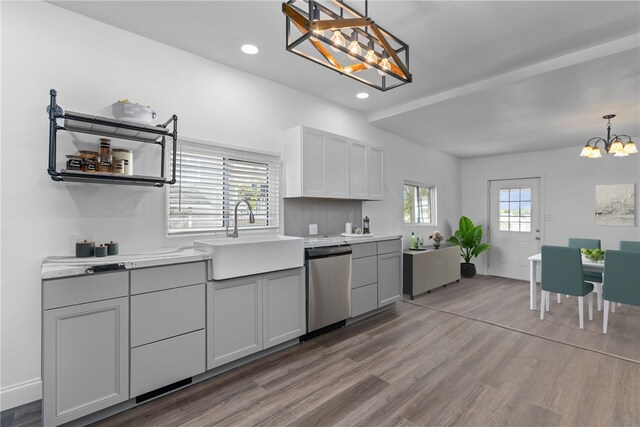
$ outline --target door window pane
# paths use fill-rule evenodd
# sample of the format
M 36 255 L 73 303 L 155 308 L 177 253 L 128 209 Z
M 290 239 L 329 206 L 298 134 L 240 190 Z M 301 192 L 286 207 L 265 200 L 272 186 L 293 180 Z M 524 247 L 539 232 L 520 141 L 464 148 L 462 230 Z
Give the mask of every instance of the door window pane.
M 499 231 L 526 232 L 531 232 L 531 213 L 532 209 L 531 200 L 531 187 L 511 187 L 499 189 Z

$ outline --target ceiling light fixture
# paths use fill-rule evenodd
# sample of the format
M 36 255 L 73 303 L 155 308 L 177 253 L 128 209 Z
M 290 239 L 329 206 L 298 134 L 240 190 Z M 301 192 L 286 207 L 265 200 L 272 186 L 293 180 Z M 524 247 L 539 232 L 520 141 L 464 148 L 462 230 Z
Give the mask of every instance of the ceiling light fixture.
M 365 92 L 359 92 L 361 93 L 357 93 L 356 97 L 360 99 L 366 99 L 370 96 L 369 93 Z
M 365 0 L 365 11 L 364 15 L 341 0 L 335 0 L 321 4 L 314 0 L 290 0 L 282 5 L 282 10 L 286 17 L 286 49 L 291 52 L 380 90 L 385 91 L 412 82 L 412 77 L 408 67 L 409 61 L 409 46 L 389 32 L 378 26 L 368 15 L 368 0 Z
M 580 154 L 580 157 L 594 158 L 602 158 L 602 154 L 601 149 L 597 147 L 598 143 L 603 142 L 603 148 L 607 154 L 614 154 L 614 157 L 627 157 L 628 155 L 638 153 L 636 145 L 628 135 L 623 135 L 611 134 L 611 119 L 617 116 L 614 114 L 604 115 L 603 118 L 607 120 L 607 138 L 596 137 L 589 139 L 583 148 Z
M 250 55 L 254 55 L 258 53 L 259 52 L 259 48 L 257 46 L 250 44 L 245 44 L 241 46 L 241 51 L 246 54 Z

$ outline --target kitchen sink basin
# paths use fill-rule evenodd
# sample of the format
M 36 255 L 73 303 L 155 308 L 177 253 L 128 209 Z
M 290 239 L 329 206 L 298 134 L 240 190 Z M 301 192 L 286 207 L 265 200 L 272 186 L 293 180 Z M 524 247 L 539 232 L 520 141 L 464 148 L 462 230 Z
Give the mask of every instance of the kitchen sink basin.
M 292 268 L 301 267 L 304 263 L 304 238 L 276 235 L 267 236 L 251 236 L 235 238 L 225 238 L 202 240 L 197 240 L 193 243 L 196 249 L 212 252 L 212 276 L 214 280 L 220 280 Z

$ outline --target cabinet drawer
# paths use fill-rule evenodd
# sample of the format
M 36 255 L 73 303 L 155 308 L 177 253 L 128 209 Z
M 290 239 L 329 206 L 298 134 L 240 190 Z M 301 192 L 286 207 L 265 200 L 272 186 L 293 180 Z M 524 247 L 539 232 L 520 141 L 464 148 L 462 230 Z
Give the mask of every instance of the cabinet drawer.
M 135 348 L 131 350 L 131 379 L 130 383 L 131 397 L 135 397 L 145 393 L 201 373 L 205 371 L 205 330 L 198 331 Z
M 206 275 L 204 262 L 197 262 L 193 263 L 179 264 L 135 270 L 131 271 L 131 295 L 142 293 L 203 283 L 205 282 Z
M 399 239 L 392 240 L 377 242 L 377 253 L 382 254 L 396 252 L 401 252 L 401 240 Z
M 352 283 L 351 281 L 352 288 L 357 288 L 361 286 L 372 284 L 377 282 L 377 256 L 369 256 L 371 257 L 358 258 L 352 260 Z
M 377 284 L 373 284 L 361 287 L 352 290 L 352 317 L 355 317 L 373 310 L 377 308 L 378 306 Z
M 131 296 L 131 347 L 135 347 L 152 342 L 204 328 L 205 324 L 205 284 L 191 286 Z
M 120 297 L 128 295 L 128 272 L 118 272 L 116 273 L 107 273 L 67 278 L 48 280 L 43 281 L 43 291 L 44 309 L 48 309 Z
M 367 243 L 353 244 L 352 247 L 352 259 L 376 255 L 377 253 L 377 249 L 376 242 L 371 242 Z

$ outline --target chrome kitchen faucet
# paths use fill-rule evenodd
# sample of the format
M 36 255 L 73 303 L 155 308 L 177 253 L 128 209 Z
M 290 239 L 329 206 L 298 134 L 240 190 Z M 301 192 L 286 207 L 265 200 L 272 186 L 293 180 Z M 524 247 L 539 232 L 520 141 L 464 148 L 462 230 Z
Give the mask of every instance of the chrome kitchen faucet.
M 233 233 L 229 234 L 228 227 L 229 229 L 229 224 L 227 219 L 227 237 L 236 238 L 238 237 L 238 209 L 239 205 L 243 202 L 248 206 L 249 212 L 249 221 L 251 224 L 255 223 L 255 218 L 253 213 L 252 208 L 249 202 L 249 199 L 245 198 L 245 199 L 238 201 L 235 206 L 234 211 L 234 228 Z

